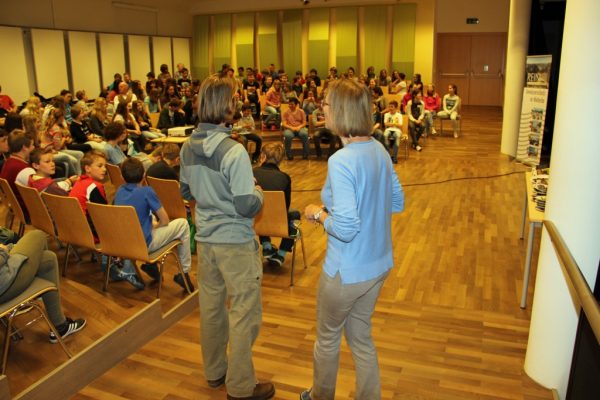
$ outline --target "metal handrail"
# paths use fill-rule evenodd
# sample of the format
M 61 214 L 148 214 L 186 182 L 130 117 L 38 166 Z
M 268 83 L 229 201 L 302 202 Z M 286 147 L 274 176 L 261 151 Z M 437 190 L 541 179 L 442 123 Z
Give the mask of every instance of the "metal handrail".
M 600 306 L 593 294 L 576 262 L 558 231 L 555 224 L 552 221 L 544 220 L 543 223 L 549 234 L 559 261 L 576 293 L 578 299 L 588 320 L 598 342 L 600 345 Z

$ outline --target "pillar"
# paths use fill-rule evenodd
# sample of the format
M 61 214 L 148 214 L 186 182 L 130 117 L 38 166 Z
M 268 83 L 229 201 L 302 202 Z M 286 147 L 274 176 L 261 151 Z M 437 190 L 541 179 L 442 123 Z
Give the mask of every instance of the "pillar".
M 511 0 L 510 4 L 506 70 L 503 115 L 502 135 L 501 144 L 501 152 L 510 156 L 515 157 L 517 148 L 519 131 L 523 90 L 525 83 L 525 77 L 526 57 L 528 52 L 531 6 L 531 0 Z
M 597 91 L 600 86 L 600 74 L 593 70 L 600 62 L 600 46 L 593 45 L 594 39 L 600 37 L 600 4 L 595 0 L 567 1 L 562 48 L 556 112 L 545 218 L 555 223 L 590 287 L 594 287 L 600 254 L 598 239 L 600 235 L 600 189 L 597 174 L 600 169 L 600 136 L 597 132 L 600 121 L 597 98 Z M 533 379 L 544 386 L 557 389 L 561 399 L 566 397 L 567 387 L 580 306 L 566 281 L 547 233 L 543 230 L 533 303 L 530 331 L 525 363 L 525 372 Z

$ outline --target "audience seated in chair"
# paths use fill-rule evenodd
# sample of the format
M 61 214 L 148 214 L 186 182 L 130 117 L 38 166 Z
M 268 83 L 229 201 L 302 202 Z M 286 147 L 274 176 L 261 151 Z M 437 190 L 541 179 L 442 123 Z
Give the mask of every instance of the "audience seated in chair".
M 6 179 L 14 193 L 22 208 L 26 219 L 28 219 L 27 211 L 25 206 L 15 184 L 15 181 L 24 186 L 27 186 L 30 175 L 35 173 L 35 170 L 30 167 L 29 162 L 29 155 L 35 149 L 32 140 L 21 130 L 16 129 L 11 132 L 8 137 L 8 147 L 10 155 L 3 164 L 0 174 L 0 178 Z
M 158 123 L 156 128 L 160 129 L 163 134 L 167 135 L 170 128 L 181 126 L 185 126 L 186 123 L 185 118 L 185 113 L 181 109 L 181 101 L 178 99 L 172 99 L 168 104 L 168 106 L 163 108 L 160 114 Z
M 102 182 L 106 174 L 106 155 L 100 152 L 92 151 L 84 156 L 81 161 L 81 165 L 84 172 L 73 186 L 69 194 L 69 196 L 77 199 L 89 223 L 93 234 L 96 238 L 96 232 L 87 211 L 87 203 L 92 202 L 102 204 L 108 204 L 104 186 Z M 126 280 L 138 290 L 144 289 L 144 284 L 139 279 L 132 264 L 127 262 L 121 270 L 116 264 L 111 265 L 110 274 L 112 281 Z
M 425 122 L 424 121 L 424 106 L 421 92 L 414 88 L 412 94 L 412 99 L 407 103 L 406 110 L 409 122 L 409 131 L 412 141 L 412 148 L 420 152 L 422 149 L 418 142 L 424 131 Z
M 266 101 L 265 112 L 267 115 L 264 122 L 266 127 L 269 128 L 273 121 L 277 119 L 277 117 L 280 113 L 280 109 L 282 102 L 282 98 L 281 83 L 279 79 L 275 79 L 272 86 L 268 90 L 266 94 Z
M 160 160 L 157 161 L 148 168 L 146 172 L 147 176 L 162 179 L 179 180 L 179 175 L 176 169 L 179 167 L 180 161 L 180 150 L 179 146 L 173 143 L 165 143 L 160 149 Z
M 309 140 L 305 113 L 299 106 L 299 102 L 297 98 L 292 98 L 289 104 L 289 108 L 283 113 L 282 122 L 282 126 L 284 138 L 286 156 L 289 161 L 293 159 L 291 148 L 293 138 L 298 136 L 301 140 L 303 145 L 303 159 L 308 159 L 309 155 Z
M 52 151 L 51 149 L 47 149 L 35 148 L 30 155 L 30 161 L 31 167 L 35 170 L 35 174 L 30 175 L 28 179 L 28 186 L 34 188 L 40 192 L 46 192 L 57 195 L 68 196 L 69 193 L 73 185 L 77 180 L 79 176 L 75 175 L 66 180 L 55 180 L 51 177 L 55 175 L 55 164 Z
M 114 205 L 127 205 L 135 207 L 145 238 L 149 253 L 155 251 L 173 240 L 180 240 L 181 244 L 177 245 L 177 253 L 184 272 L 184 276 L 179 273 L 174 276 L 174 281 L 186 290 L 184 278 L 192 291 L 194 287 L 189 276 L 191 265 L 190 240 L 190 233 L 187 220 L 183 218 L 178 218 L 171 221 L 156 194 L 152 188 L 141 184 L 144 177 L 144 168 L 141 162 L 133 157 L 124 161 L 121 165 L 121 171 L 126 184 L 119 187 L 114 200 Z M 156 266 L 147 265 L 143 269 L 153 280 L 159 280 L 159 273 Z M 156 222 L 152 217 L 156 214 Z
M 459 113 L 461 102 L 456 85 L 450 84 L 448 88 L 448 93 L 443 97 L 442 104 L 443 102 L 442 110 L 438 114 L 439 118 L 451 119 L 455 138 L 458 138 L 459 133 L 459 128 L 458 123 Z
M 391 145 L 392 147 L 391 157 L 393 163 L 397 163 L 398 149 L 402 134 L 402 128 L 403 118 L 398 109 L 398 103 L 396 100 L 392 100 L 389 104 L 388 108 L 388 112 L 384 114 L 384 120 L 385 130 L 383 133 L 384 141 L 384 145 L 388 151 Z
M 325 115 L 323 109 L 323 102 L 319 102 L 317 109 L 314 110 L 311 116 L 314 129 L 314 134 L 313 134 L 315 150 L 317 159 L 321 159 L 322 157 L 321 140 L 325 139 L 329 140 L 329 148 L 327 158 L 331 157 L 337 149 L 341 148 L 342 144 L 340 138 L 332 133 L 325 125 Z
M 238 135 L 244 142 L 246 148 L 249 140 L 255 143 L 255 149 L 252 155 L 252 159 L 251 160 L 253 164 L 258 162 L 261 152 L 262 140 L 260 136 L 256 131 L 255 126 L 255 122 L 252 116 L 251 106 L 247 104 L 242 106 L 242 116 L 233 127 L 232 138 L 236 139 L 235 135 Z
M 261 167 L 254 168 L 253 172 L 258 185 L 265 191 L 283 191 L 285 198 L 288 211 L 288 218 L 289 232 L 290 236 L 296 235 L 297 231 L 293 223 L 294 220 L 299 220 L 301 216 L 299 211 L 290 209 L 291 199 L 291 178 L 287 173 L 280 171 L 279 166 L 284 156 L 284 150 L 281 144 L 277 143 L 270 143 L 264 146 L 260 159 Z M 268 260 L 271 265 L 278 267 L 282 265 L 285 259 L 285 255 L 292 250 L 294 243 L 294 239 L 284 238 L 282 240 L 279 249 L 271 244 L 271 237 L 259 237 L 263 250 L 263 256 Z
M 57 258 L 54 252 L 47 250 L 46 234 L 38 229 L 25 234 L 15 245 L 8 245 L 0 244 L 0 303 L 4 303 L 18 296 L 28 288 L 36 277 L 42 278 L 55 284 L 59 289 L 59 274 Z M 86 324 L 86 319 L 73 319 L 66 317 L 63 312 L 60 300 L 60 291 L 50 291 L 41 296 L 45 306 L 49 319 L 63 339 L 83 329 Z M 49 334 L 50 343 L 57 343 L 58 341 L 53 332 Z
M 91 148 L 97 151 L 105 152 L 105 143 L 102 137 L 92 133 L 88 125 L 84 120 L 85 113 L 83 111 L 79 106 L 74 106 L 71 110 L 72 120 L 70 127 L 70 133 L 74 144 L 83 145 L 87 145 Z
M 425 133 L 434 135 L 437 134 L 434 125 L 433 120 L 436 116 L 441 107 L 441 101 L 440 97 L 435 90 L 435 86 L 433 84 L 429 84 L 425 95 L 423 99 L 424 107 L 425 128 Z

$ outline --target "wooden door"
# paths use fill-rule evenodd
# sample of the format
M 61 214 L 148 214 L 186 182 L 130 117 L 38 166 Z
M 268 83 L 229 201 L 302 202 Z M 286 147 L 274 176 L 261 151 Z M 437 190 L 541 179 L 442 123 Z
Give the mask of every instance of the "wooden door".
M 471 39 L 471 72 L 469 88 L 469 104 L 475 105 L 498 106 L 502 106 L 503 101 L 504 71 L 506 47 L 506 38 L 505 34 L 482 34 L 478 35 L 473 35 Z
M 441 96 L 447 92 L 447 88 L 449 84 L 456 84 L 463 104 L 468 104 L 469 86 L 469 80 L 471 68 L 470 60 L 471 58 L 471 37 L 467 35 L 461 35 L 441 34 L 438 36 L 437 51 L 437 72 L 436 89 Z
M 475 105 L 502 106 L 503 99 L 504 73 L 506 46 L 506 33 L 476 33 L 472 34 L 454 33 L 439 33 L 437 43 L 437 74 L 436 87 L 441 96 L 446 93 L 448 84 L 453 83 L 457 85 L 459 94 L 463 105 Z

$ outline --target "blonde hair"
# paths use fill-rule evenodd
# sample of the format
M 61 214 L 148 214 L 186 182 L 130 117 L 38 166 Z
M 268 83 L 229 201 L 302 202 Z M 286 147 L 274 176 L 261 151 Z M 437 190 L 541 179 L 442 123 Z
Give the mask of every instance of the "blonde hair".
M 33 96 L 28 99 L 28 100 L 25 106 L 25 109 L 27 109 L 30 116 L 31 115 L 40 116 L 41 112 L 40 108 L 41 102 L 41 101 L 37 96 Z
M 371 104 L 371 96 L 368 88 L 351 79 L 340 79 L 330 83 L 326 100 L 329 105 L 329 110 L 328 127 L 336 134 L 340 136 L 369 136 L 373 126 L 370 102 Z
M 235 107 L 232 100 L 234 91 L 236 86 L 234 79 L 217 74 L 213 74 L 205 79 L 202 83 L 198 95 L 198 115 L 200 122 L 218 124 L 228 121 L 232 118 Z
M 270 143 L 262 147 L 261 153 L 265 156 L 265 163 L 273 163 L 279 165 L 283 159 L 284 155 L 284 146 L 280 143 Z
M 102 98 L 103 97 L 99 97 L 95 99 L 90 115 L 94 116 L 100 120 L 103 123 L 106 119 L 107 121 L 106 99 Z

